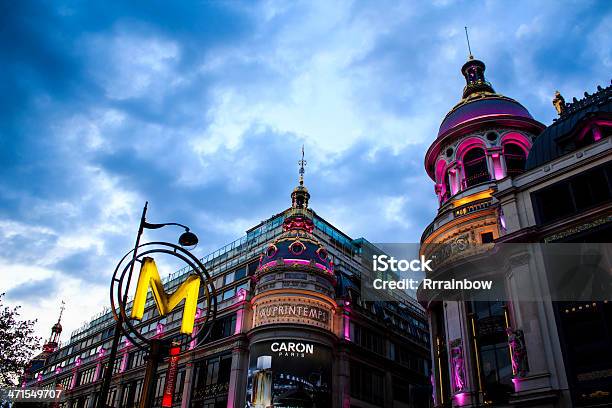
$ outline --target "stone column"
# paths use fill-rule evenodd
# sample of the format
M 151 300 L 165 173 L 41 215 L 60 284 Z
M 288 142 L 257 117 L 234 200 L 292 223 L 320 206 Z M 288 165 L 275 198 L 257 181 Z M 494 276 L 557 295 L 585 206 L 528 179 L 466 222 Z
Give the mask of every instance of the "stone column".
M 466 306 L 465 302 L 459 301 L 449 301 L 444 303 L 445 321 L 447 325 L 447 346 L 448 354 L 449 374 L 451 385 L 452 405 L 458 407 L 467 407 L 472 406 L 478 401 L 478 385 L 474 380 L 477 376 L 477 367 L 473 367 L 472 360 L 473 348 L 470 341 L 470 318 L 466 312 Z M 463 383 L 461 389 L 459 389 L 459 377 Z M 462 371 L 462 375 L 455 374 Z
M 334 381 L 332 381 L 332 392 L 335 397 L 333 403 L 334 408 L 350 408 L 350 363 L 346 346 L 339 344 L 337 353 L 336 354 L 336 360 L 333 369 Z
M 428 308 L 429 309 L 427 313 L 430 332 L 430 340 L 431 348 L 430 346 L 431 363 L 431 371 L 430 380 L 432 384 L 432 393 L 433 405 L 436 406 L 441 405 L 441 401 L 440 401 L 443 390 L 440 389 L 440 382 L 439 380 L 441 376 L 440 369 L 437 359 L 438 351 L 438 345 L 436 339 L 439 334 L 435 329 L 437 326 L 437 318 L 432 310 Z
M 232 362 L 228 395 L 228 408 L 241 408 L 245 407 L 248 368 L 249 360 L 249 353 L 246 341 L 237 341 L 237 343 L 232 351 Z
M 385 395 L 384 396 L 384 407 L 387 408 L 393 408 L 393 398 L 394 400 L 393 392 L 392 375 L 390 371 L 386 371 L 385 373 L 384 384 Z
M 195 386 L 194 381 L 195 370 L 192 363 L 190 362 L 186 364 L 186 368 L 184 380 L 184 385 L 181 403 L 181 408 L 186 408 L 190 406 L 192 391 L 193 387 Z
M 528 364 L 528 373 L 523 376 L 516 375 L 514 380 L 515 394 L 512 401 L 518 402 L 522 399 L 536 401 L 539 397 L 543 400 L 550 399 L 557 390 L 567 390 L 564 364 L 559 342 L 559 336 L 556 329 L 554 311 L 549 301 L 535 301 L 535 299 L 546 299 L 545 295 L 549 290 L 546 279 L 545 267 L 539 258 L 539 247 L 525 245 L 522 250 L 508 256 L 508 270 L 506 274 L 506 279 L 509 296 L 512 301 L 509 308 L 510 316 L 510 326 L 513 331 L 522 330 L 526 351 L 526 357 Z

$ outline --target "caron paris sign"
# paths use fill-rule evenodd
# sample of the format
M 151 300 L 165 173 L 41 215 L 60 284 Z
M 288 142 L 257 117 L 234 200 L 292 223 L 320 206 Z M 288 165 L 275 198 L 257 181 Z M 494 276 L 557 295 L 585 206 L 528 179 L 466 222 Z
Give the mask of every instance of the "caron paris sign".
M 300 407 L 305 408 L 328 407 L 332 406 L 331 394 L 332 384 L 331 378 L 332 370 L 332 352 L 330 348 L 321 344 L 313 343 L 300 339 L 288 339 L 280 338 L 272 341 L 258 342 L 250 345 L 249 354 L 249 364 L 247 388 L 247 406 L 254 408 L 285 407 Z
M 333 310 L 331 305 L 317 299 L 290 297 L 275 297 L 263 299 L 256 303 L 255 308 L 254 325 L 255 327 L 267 324 L 282 323 L 295 323 L 312 325 L 330 330 L 332 329 L 332 318 Z

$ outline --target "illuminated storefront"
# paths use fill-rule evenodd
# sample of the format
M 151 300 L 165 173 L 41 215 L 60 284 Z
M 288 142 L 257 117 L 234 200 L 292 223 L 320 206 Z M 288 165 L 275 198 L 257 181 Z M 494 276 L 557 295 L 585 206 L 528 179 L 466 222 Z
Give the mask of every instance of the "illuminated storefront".
M 331 225 L 308 207 L 309 194 L 301 179 L 292 194 L 292 207 L 249 230 L 245 236 L 201 260 L 213 276 L 218 302 L 218 317 L 205 344 L 187 345 L 176 369 L 177 382 L 172 396 L 163 395 L 169 366 L 167 360 L 160 364 L 156 383 L 155 406 L 160 406 L 164 399 L 171 399 L 173 407 L 193 408 L 246 407 L 430 407 L 429 358 L 429 338 L 423 309 L 413 299 L 404 304 L 366 302 L 360 298 L 360 277 L 362 245 L 372 245 L 363 239 L 353 240 Z M 28 385 L 50 387 L 61 384 L 67 389 L 60 408 L 90 408 L 97 400 L 107 361 L 113 329 L 111 313 L 104 312 L 73 334 L 68 344 L 46 355 L 39 368 L 29 373 Z M 186 282 L 187 270 L 181 270 L 158 282 L 153 265 L 149 263 L 146 267 L 141 289 L 152 284 L 159 294 L 155 301 L 139 297 L 133 312 L 138 319 L 134 324 L 143 335 L 171 338 L 181 331 L 188 333 L 181 306 L 173 307 L 178 297 L 172 294 L 183 287 L 181 295 L 192 301 L 193 282 Z M 146 354 L 122 338 L 107 403 L 110 407 L 135 407 L 140 402 Z M 194 335 L 202 329 L 196 312 Z M 204 307 L 201 287 L 197 309 Z

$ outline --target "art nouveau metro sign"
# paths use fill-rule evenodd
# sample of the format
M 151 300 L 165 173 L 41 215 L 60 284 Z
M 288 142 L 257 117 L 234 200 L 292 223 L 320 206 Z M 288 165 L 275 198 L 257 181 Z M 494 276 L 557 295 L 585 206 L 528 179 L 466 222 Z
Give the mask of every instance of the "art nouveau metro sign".
M 151 339 L 143 335 L 137 326 L 142 319 L 147 305 L 147 297 L 150 289 L 159 316 L 165 316 L 174 311 L 182 308 L 182 318 L 179 333 L 183 335 L 179 340 L 180 344 L 190 343 L 197 344 L 210 334 L 210 324 L 206 330 L 194 331 L 200 288 L 204 288 L 203 292 L 205 296 L 205 311 L 197 321 L 203 325 L 208 321 L 212 321 L 216 315 L 216 295 L 212 280 L 203 264 L 190 252 L 176 245 L 164 242 L 151 242 L 139 246 L 137 256 L 133 257 L 133 250 L 126 254 L 116 267 L 111 286 L 111 310 L 115 316 L 116 320 L 122 322 L 122 330 L 124 334 L 133 344 L 143 349 L 149 349 Z M 185 274 L 182 281 L 177 285 L 172 292 L 166 292 L 171 288 L 165 288 L 161 279 L 159 271 L 153 255 L 157 257 L 166 256 L 177 258 L 187 266 L 189 272 Z M 127 301 L 129 293 L 136 283 L 132 302 Z M 138 270 L 138 277 L 131 276 L 131 269 Z M 140 263 L 140 269 L 131 268 L 132 265 L 138 266 Z

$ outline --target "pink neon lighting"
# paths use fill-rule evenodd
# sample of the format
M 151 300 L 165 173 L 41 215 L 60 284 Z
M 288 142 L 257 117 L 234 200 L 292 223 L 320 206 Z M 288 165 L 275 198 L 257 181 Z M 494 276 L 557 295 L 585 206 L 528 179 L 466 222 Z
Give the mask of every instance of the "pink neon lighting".
M 284 259 L 283 262 L 285 264 L 293 264 L 306 265 L 310 265 L 310 261 L 306 260 L 298 259 Z M 277 265 L 277 261 L 272 261 L 262 265 L 260 269 L 263 269 L 275 266 Z M 328 273 L 332 273 L 330 269 L 324 265 L 320 263 L 315 263 L 316 268 L 322 269 L 328 272 Z
M 100 373 L 102 364 L 100 363 L 102 362 L 98 362 L 96 365 L 96 367 L 93 379 L 94 382 L 98 380 L 99 378 Z
M 500 180 L 504 178 L 504 174 L 503 170 L 499 153 L 494 153 L 490 156 L 492 157 L 494 174 L 496 180 Z
M 77 371 L 75 367 L 72 377 L 71 382 L 69 388 L 69 389 L 73 389 L 76 385 L 77 377 Z
M 244 310 L 240 309 L 242 310 L 238 310 L 237 315 L 235 329 L 234 334 L 238 334 L 242 332 L 243 318 Z
M 244 301 L 246 298 L 247 291 L 243 288 L 239 290 L 236 295 L 238 300 L 240 301 Z
M 512 378 L 512 380 L 514 387 L 515 392 L 520 392 L 520 387 L 521 383 L 519 378 Z
M 305 217 L 301 217 L 297 216 L 295 217 L 291 217 L 286 219 L 283 224 L 283 230 L 286 231 L 297 229 L 301 229 L 305 230 L 310 233 L 312 233 L 314 229 L 314 225 L 312 221 Z
M 460 394 L 456 394 L 454 397 L 456 400 L 458 405 L 461 406 L 465 404 L 467 396 L 467 393 L 458 393 Z
M 197 338 L 196 338 L 199 331 L 199 328 L 196 326 L 194 326 L 193 331 L 191 335 L 192 339 L 189 344 L 189 350 L 193 350 L 196 346 Z M 197 309 L 196 307 L 195 322 L 199 320 L 203 313 L 203 309 L 198 307 Z
M 198 331 L 199 333 L 199 328 L 194 326 L 192 334 L 192 339 L 190 342 L 189 349 L 192 350 L 196 347 L 197 337 L 196 338 Z
M 526 156 L 528 155 L 532 144 L 530 140 L 525 136 L 519 133 L 514 132 L 508 133 L 502 136 L 501 141 L 501 145 L 504 146 L 509 143 L 513 143 L 519 147 L 523 150 Z
M 156 336 L 159 336 L 163 334 L 165 327 L 162 323 L 158 323 L 156 327 Z
M 120 368 L 120 372 L 125 372 L 126 368 L 127 368 L 128 356 L 128 352 L 131 345 L 131 344 L 127 338 L 125 341 L 125 347 L 123 351 L 123 356 Z
M 351 339 L 350 334 L 350 321 L 349 323 L 350 318 L 347 316 L 345 316 L 344 331 L 344 339 L 348 341 L 352 340 Z
M 482 148 L 484 151 L 486 148 L 484 141 L 476 137 L 469 137 L 461 142 L 457 149 L 456 156 L 458 161 L 462 161 L 466 153 L 473 148 Z
M 596 141 L 600 140 L 603 136 L 601 132 L 601 127 L 608 127 L 612 126 L 612 121 L 606 120 L 596 119 L 590 121 L 586 123 L 582 129 L 576 136 L 576 140 L 580 141 L 587 135 L 589 131 L 593 131 L 593 140 Z
M 596 126 L 594 126 L 592 130 L 593 130 L 594 141 L 598 141 L 602 138 L 602 134 L 600 128 Z

